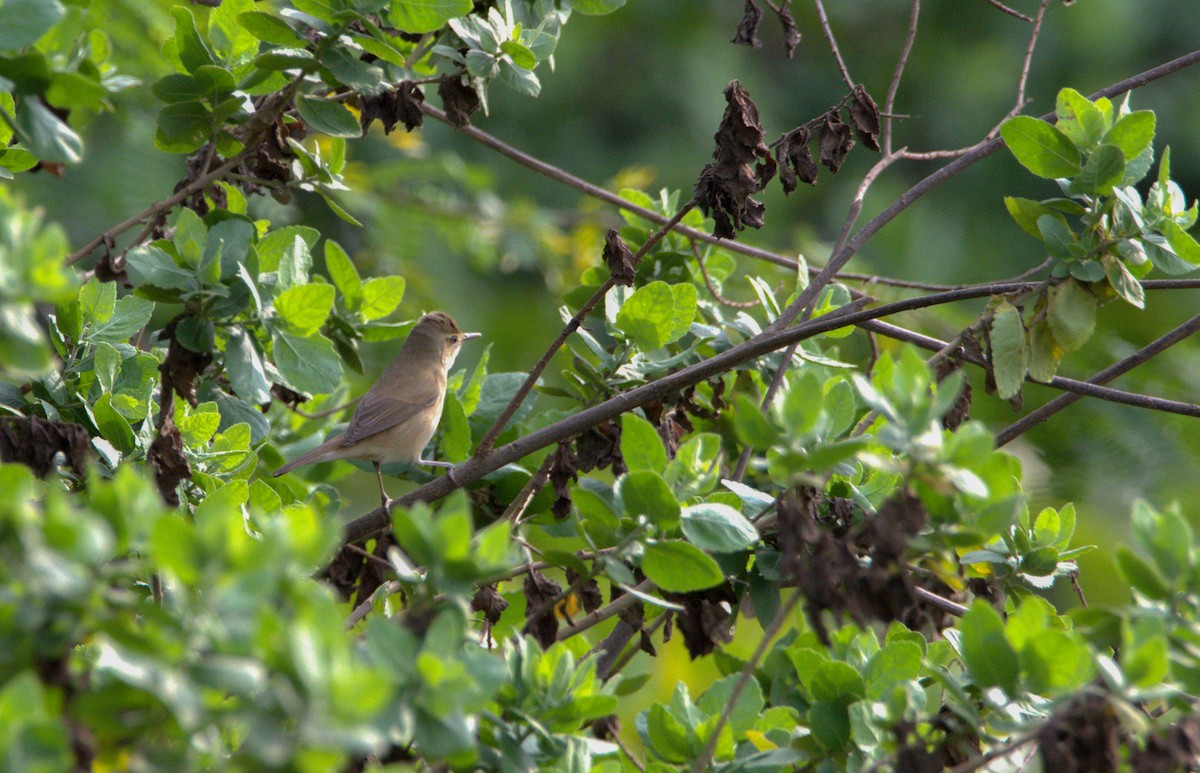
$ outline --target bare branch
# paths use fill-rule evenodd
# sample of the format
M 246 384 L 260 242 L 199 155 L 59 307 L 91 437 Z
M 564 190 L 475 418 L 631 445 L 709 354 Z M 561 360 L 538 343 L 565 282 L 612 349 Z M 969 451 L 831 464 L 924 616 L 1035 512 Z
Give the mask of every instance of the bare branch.
M 892 126 L 894 105 L 900 82 L 917 33 L 920 10 L 920 0 L 912 0 L 912 6 L 907 33 L 900 54 L 897 59 L 893 75 L 886 96 L 883 114 L 884 118 L 882 150 L 885 157 L 892 154 Z
M 1034 19 L 1011 8 L 1010 8 L 997 0 L 986 0 L 989 4 L 1007 14 L 1023 21 L 1028 22 L 1033 22 Z
M 844 82 L 850 90 L 854 89 L 855 83 L 849 74 L 832 31 L 822 0 L 813 0 L 819 17 L 821 27 L 829 44 Z

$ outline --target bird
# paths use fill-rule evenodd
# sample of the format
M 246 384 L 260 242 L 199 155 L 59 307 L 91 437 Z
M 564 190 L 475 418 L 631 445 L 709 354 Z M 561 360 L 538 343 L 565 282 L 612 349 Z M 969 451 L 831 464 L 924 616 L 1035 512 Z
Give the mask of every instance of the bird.
M 423 315 L 415 325 L 396 356 L 358 403 L 345 433 L 331 438 L 274 471 L 272 475 L 276 478 L 304 465 L 342 459 L 359 459 L 373 463 L 379 484 L 382 506 L 387 509 L 391 501 L 386 492 L 380 467 L 384 463 L 405 462 L 452 468 L 452 464 L 420 457 L 438 425 L 444 404 L 448 371 L 466 340 L 480 337 L 481 333 L 464 333 L 447 313 L 436 311 Z

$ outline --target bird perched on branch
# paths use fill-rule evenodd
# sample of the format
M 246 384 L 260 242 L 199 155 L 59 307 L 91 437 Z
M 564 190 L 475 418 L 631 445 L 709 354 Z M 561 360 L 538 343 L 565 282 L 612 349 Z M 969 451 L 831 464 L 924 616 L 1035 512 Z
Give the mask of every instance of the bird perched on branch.
M 342 459 L 359 459 L 372 462 L 378 479 L 382 504 L 386 508 L 390 501 L 384 487 L 380 466 L 385 463 L 402 462 L 452 467 L 450 463 L 421 459 L 420 455 L 436 429 L 443 409 L 448 371 L 465 341 L 478 337 L 481 333 L 464 333 L 450 316 L 442 312 L 430 312 L 417 322 L 395 358 L 358 403 L 345 433 L 327 440 L 319 446 L 289 462 L 272 473 L 276 478 L 303 465 Z

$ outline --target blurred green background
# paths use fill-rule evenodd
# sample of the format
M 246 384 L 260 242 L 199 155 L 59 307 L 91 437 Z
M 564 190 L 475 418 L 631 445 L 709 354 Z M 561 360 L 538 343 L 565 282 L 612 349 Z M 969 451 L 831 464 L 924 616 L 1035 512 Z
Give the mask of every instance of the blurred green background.
M 345 206 L 365 224 L 360 230 L 335 219 L 320 201 L 299 196 L 285 207 L 264 196 L 251 205 L 275 223 L 311 223 L 346 246 L 364 274 L 403 274 L 409 282 L 401 317 L 440 307 L 492 345 L 490 371 L 527 370 L 555 333 L 562 290 L 598 259 L 604 225 L 617 222 L 615 212 L 492 153 L 444 126 L 431 123 L 416 135 L 377 133 L 352 147 Z M 760 49 L 729 44 L 744 4 L 737 0 L 635 0 L 609 17 L 572 16 L 537 100 L 494 87 L 488 116 L 476 115 L 474 124 L 552 164 L 602 185 L 689 190 L 712 151 L 712 136 L 724 109 L 723 86 L 738 78 L 756 101 L 769 139 L 824 111 L 845 94 L 811 2 L 792 3 L 803 39 L 793 59 L 786 59 L 779 27 L 770 11 L 762 20 Z M 1193 420 L 1085 400 L 1009 446 L 1023 460 L 1032 508 L 1074 500 L 1081 514 L 1077 541 L 1108 546 L 1125 540 L 1130 501 L 1141 496 L 1161 506 L 1178 499 L 1188 514 L 1199 504 L 1200 431 Z M 897 103 L 896 145 L 920 151 L 976 143 L 1012 106 L 1030 27 L 981 0 L 927 0 Z M 853 271 L 952 284 L 1008 278 L 1041 262 L 1040 246 L 1012 223 L 1003 206 L 1005 194 L 1044 198 L 1056 193 L 1052 184 L 1032 178 L 1005 153 L 997 153 L 930 193 L 878 234 L 850 264 Z M 1029 75 L 1027 113 L 1049 113 L 1057 89 L 1069 85 L 1086 94 L 1187 52 L 1200 44 L 1200 16 L 1191 0 L 1081 0 L 1069 6 L 1051 1 Z M 97 116 L 84 129 L 86 161 L 59 179 L 38 173 L 7 182 L 64 224 L 75 246 L 169 193 L 182 173 L 183 159 L 152 150 L 157 105 L 144 87 L 120 94 L 115 113 Z M 742 240 L 823 264 L 860 178 L 877 158 L 860 146 L 839 173 L 785 199 L 774 184 L 765 194 L 767 225 Z M 910 3 L 899 0 L 828 2 L 834 31 L 852 76 L 882 103 L 908 23 Z M 1199 291 L 1153 292 L 1143 313 L 1117 303 L 1101 309 L 1099 334 L 1063 364 L 1060 374 L 1082 379 L 1191 316 Z M 1134 93 L 1133 106 L 1158 112 L 1157 150 L 1172 146 L 1172 174 L 1191 199 L 1200 188 L 1200 70 L 1186 70 Z M 165 0 L 94 1 L 93 21 L 110 33 L 125 71 L 149 83 L 169 70 L 158 49 L 172 27 Z M 1200 373 L 1195 341 L 1186 342 L 1113 384 L 1135 391 L 1191 402 Z M 879 178 L 868 196 L 860 225 L 940 163 L 901 161 Z M 1084 557 L 1080 582 L 1091 603 L 1120 600 L 1109 550 Z M 975 317 L 981 302 L 910 316 L 900 322 L 939 337 L 949 337 Z M 976 374 L 974 414 L 998 430 L 1019 416 L 1005 404 L 987 397 Z M 367 376 L 354 376 L 357 395 L 392 354 L 394 343 L 364 351 Z M 343 485 L 348 500 L 368 506 L 375 495 L 369 476 L 355 473 Z M 739 256 L 743 270 L 786 282 L 788 275 Z M 1028 387 L 1025 410 L 1055 395 L 1048 388 Z M 472 368 L 483 348 L 465 351 L 458 367 Z M 1022 13 L 1037 11 L 1033 0 L 1009 0 Z M 1059 605 L 1074 603 L 1068 588 L 1056 588 Z M 879 298 L 896 297 L 896 291 L 876 286 Z

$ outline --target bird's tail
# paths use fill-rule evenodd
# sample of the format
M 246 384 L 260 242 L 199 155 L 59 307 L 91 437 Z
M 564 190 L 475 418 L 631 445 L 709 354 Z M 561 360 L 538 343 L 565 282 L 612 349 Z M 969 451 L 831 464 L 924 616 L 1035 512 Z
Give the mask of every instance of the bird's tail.
M 333 452 L 340 448 L 341 435 L 329 439 L 315 448 L 290 461 L 272 473 L 272 477 L 278 477 L 304 465 L 322 462 L 340 458 L 340 455 Z

